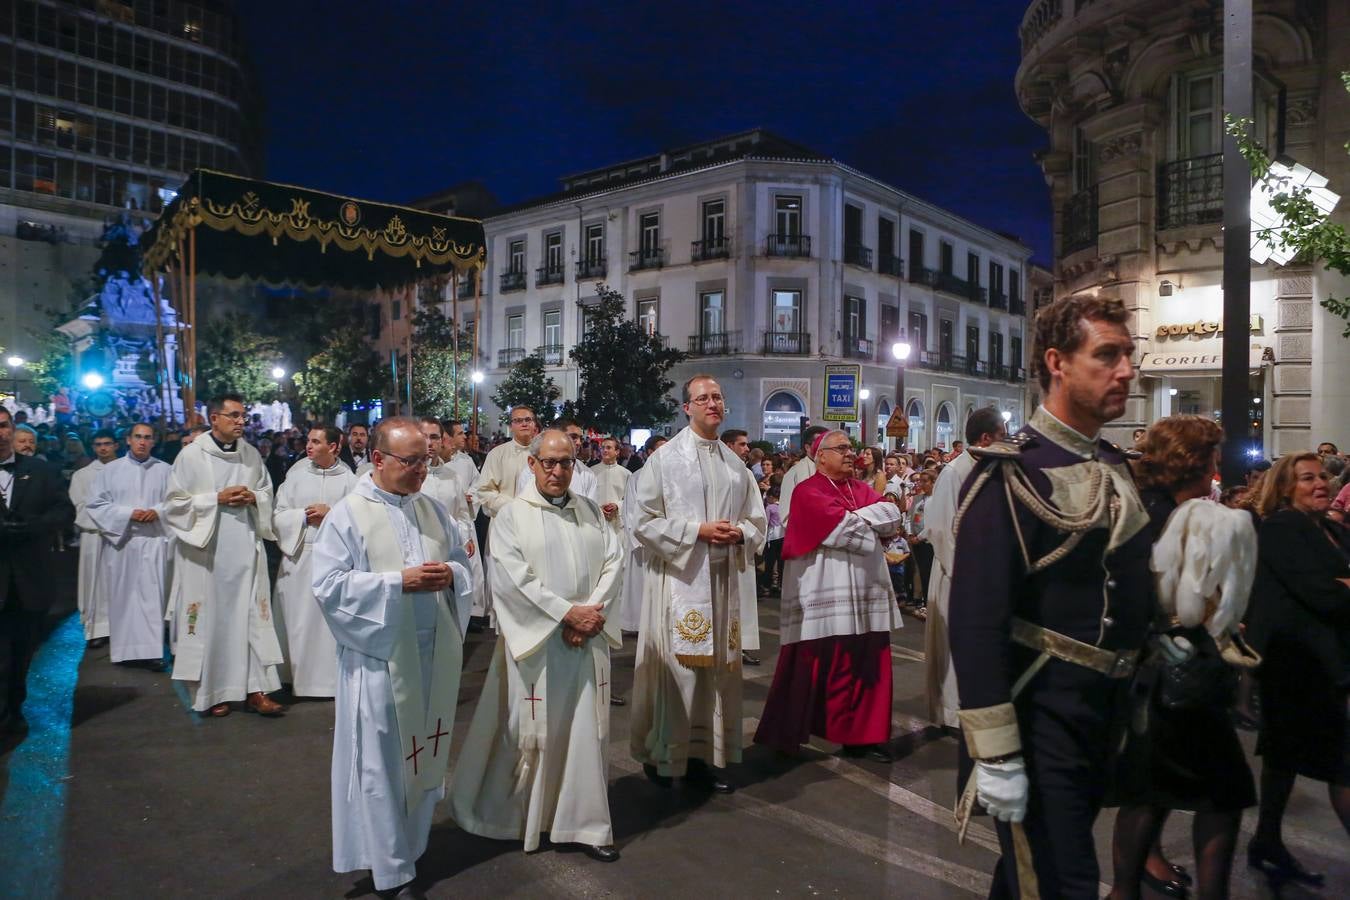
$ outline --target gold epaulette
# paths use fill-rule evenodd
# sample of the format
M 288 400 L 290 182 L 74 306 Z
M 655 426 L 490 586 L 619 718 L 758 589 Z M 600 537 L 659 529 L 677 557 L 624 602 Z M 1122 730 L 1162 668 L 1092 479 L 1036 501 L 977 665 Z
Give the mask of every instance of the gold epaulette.
M 1018 432 L 998 441 L 993 442 L 988 447 L 970 446 L 967 450 L 977 459 L 991 458 L 998 459 L 1018 459 L 1025 448 L 1031 445 L 1034 440 L 1031 435 L 1023 432 Z

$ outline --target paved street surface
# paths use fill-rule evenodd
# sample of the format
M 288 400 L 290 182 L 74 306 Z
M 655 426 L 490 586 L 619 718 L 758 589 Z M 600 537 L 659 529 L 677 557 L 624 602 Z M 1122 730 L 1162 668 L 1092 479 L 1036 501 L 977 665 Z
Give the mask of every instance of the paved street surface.
M 165 676 L 109 664 L 106 648 L 86 653 L 77 621 L 53 616 L 54 629 L 35 666 L 29 716 L 34 727 L 24 744 L 0 746 L 0 897 L 357 897 L 373 895 L 364 875 L 336 875 L 330 870 L 329 771 L 333 715 L 331 702 L 296 702 L 283 719 L 268 720 L 239 711 L 222 720 L 200 718 L 187 709 L 187 696 Z M 575 853 L 547 849 L 526 856 L 518 844 L 468 837 L 441 815 L 420 866 L 432 897 L 972 897 L 986 894 L 996 846 L 985 819 L 974 826 L 965 846 L 957 845 L 952 820 L 956 742 L 922 722 L 922 623 L 909 620 L 892 642 L 896 681 L 894 766 L 846 759 L 821 742 L 790 762 L 752 746 L 732 778 L 741 789 L 727 797 L 665 791 L 648 783 L 627 753 L 629 707 L 613 709 L 610 800 L 621 861 L 606 866 Z M 1308 866 L 1331 874 L 1326 897 L 1350 895 L 1350 844 L 1333 817 L 1322 786 L 1300 781 L 1285 828 L 1289 844 Z M 752 733 L 772 675 L 777 647 L 776 602 L 761 604 L 765 665 L 747 670 L 745 732 Z M 455 733 L 457 752 L 482 685 L 492 645 L 480 634 L 471 635 Z M 1189 864 L 1189 814 L 1174 814 L 1164 838 L 1174 860 Z M 1239 858 L 1234 880 L 1235 898 L 1270 896 Z M 621 696 L 632 691 L 632 647 L 616 656 L 615 681 Z M 1098 826 L 1099 859 L 1109 858 L 1110 812 Z M 1248 815 L 1240 848 L 1242 854 L 1255 817 Z

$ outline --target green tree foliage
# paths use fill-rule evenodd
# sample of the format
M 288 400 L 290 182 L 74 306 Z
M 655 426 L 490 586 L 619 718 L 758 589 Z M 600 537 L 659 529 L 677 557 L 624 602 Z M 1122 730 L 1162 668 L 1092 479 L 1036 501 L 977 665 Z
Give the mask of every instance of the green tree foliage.
M 326 337 L 321 350 L 309 357 L 302 370 L 295 373 L 294 382 L 300 402 L 323 421 L 332 422 L 344 403 L 381 396 L 387 382 L 387 375 L 365 338 L 363 327 L 358 321 L 335 329 Z
M 556 419 L 555 404 L 562 392 L 546 371 L 543 356 L 535 352 L 514 364 L 491 398 L 496 405 L 503 410 L 500 420 L 503 425 L 510 423 L 508 409 L 523 404 L 534 410 L 537 419 L 541 428 L 549 426 Z
M 427 304 L 413 314 L 412 384 L 414 408 L 419 415 L 432 415 L 442 418 L 454 418 L 457 413 L 461 420 L 467 420 L 472 401 L 472 376 L 473 366 L 471 335 L 460 329 L 435 306 Z M 406 378 L 406 358 L 403 373 Z
M 28 361 L 25 365 L 35 396 L 25 396 L 25 402 L 33 402 L 50 397 L 58 392 L 62 386 L 75 387 L 78 381 L 71 341 L 62 333 L 52 329 L 43 333 L 32 333 L 40 349 L 40 354 L 37 359 Z
M 246 403 L 270 402 L 278 398 L 279 385 L 271 376 L 271 369 L 282 357 L 277 339 L 260 333 L 252 317 L 242 313 L 231 313 L 211 320 L 202 326 L 197 345 L 197 376 L 196 395 L 204 400 L 224 392 L 240 393 Z
M 685 353 L 668 347 L 661 336 L 645 332 L 638 323 L 626 318 L 626 302 L 624 296 L 605 285 L 598 285 L 599 302 L 581 306 L 587 322 L 586 334 L 569 354 L 578 367 L 581 386 L 575 409 L 577 416 L 592 427 L 611 433 L 626 433 L 630 428 L 655 425 L 670 421 L 678 407 L 669 395 L 675 384 L 667 377 L 671 368 L 688 357 Z
M 1261 229 L 1255 235 L 1306 261 L 1319 260 L 1329 269 L 1350 278 L 1350 236 L 1345 227 L 1324 217 L 1310 198 L 1311 191 L 1305 187 L 1291 185 L 1267 178 L 1270 174 L 1272 161 L 1263 147 L 1254 140 L 1251 120 L 1225 115 L 1226 130 L 1236 141 L 1257 182 L 1267 181 L 1273 209 L 1284 219 L 1285 227 Z M 1323 308 L 1347 321 L 1341 336 L 1350 338 L 1350 299 L 1327 296 L 1319 301 Z M 1343 72 L 1341 77 L 1346 90 L 1350 92 L 1350 72 Z M 1350 154 L 1350 141 L 1344 147 Z

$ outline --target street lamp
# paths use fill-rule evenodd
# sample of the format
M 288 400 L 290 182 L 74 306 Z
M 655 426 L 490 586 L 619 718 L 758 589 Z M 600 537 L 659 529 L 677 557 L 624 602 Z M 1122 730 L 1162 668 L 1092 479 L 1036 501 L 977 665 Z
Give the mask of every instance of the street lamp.
M 904 390 L 905 363 L 911 352 L 911 346 L 905 338 L 904 332 L 902 330 L 899 341 L 892 344 L 891 352 L 897 363 L 895 395 L 897 411 L 901 417 L 901 421 L 907 426 L 907 406 L 905 401 Z M 902 449 L 907 438 L 898 438 L 896 450 Z
M 104 379 L 98 372 L 91 372 L 84 375 L 82 379 L 82 383 L 87 389 L 92 391 L 97 390 L 104 385 Z
M 865 446 L 867 442 L 866 437 L 866 408 L 865 403 L 870 397 L 870 390 L 866 388 L 859 389 L 859 413 L 860 435 L 860 442 Z
M 19 369 L 24 366 L 25 360 L 21 357 L 17 355 L 12 355 L 7 358 L 6 362 L 11 369 L 12 387 L 12 392 L 16 405 L 18 401 L 17 374 Z
M 470 433 L 475 449 L 477 445 L 478 409 L 477 395 L 479 386 L 485 379 L 484 373 L 480 370 L 474 370 L 471 374 L 471 385 L 472 383 L 470 418 Z
M 271 371 L 272 378 L 277 381 L 282 380 L 286 375 L 286 370 L 282 367 L 278 365 L 273 367 Z

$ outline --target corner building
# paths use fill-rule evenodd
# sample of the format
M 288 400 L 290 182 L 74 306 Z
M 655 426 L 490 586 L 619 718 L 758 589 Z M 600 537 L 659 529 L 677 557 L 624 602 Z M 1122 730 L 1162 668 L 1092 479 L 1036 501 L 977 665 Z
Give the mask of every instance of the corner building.
M 1024 419 L 1027 247 L 770 132 L 758 129 L 567 177 L 560 192 L 485 218 L 489 254 L 481 322 L 487 380 L 479 397 L 488 397 L 513 363 L 538 350 L 567 398 L 577 396 L 577 373 L 566 356 L 584 328 L 582 309 L 602 282 L 625 294 L 631 317 L 692 357 L 671 373 L 677 385 L 697 371 L 717 376 L 728 400 L 727 427 L 744 427 L 753 440 L 795 442 L 801 416 L 822 420 L 825 365 L 857 363 L 870 398 L 862 402 L 862 422 L 847 427 L 873 444 L 896 406 L 896 366 L 890 347 L 902 337 L 911 344 L 903 402 L 910 420 L 910 447 L 948 446 L 962 436 L 965 419 L 976 407 L 991 405 L 1007 412 L 1013 426 Z M 683 425 L 683 414 L 664 426 L 674 431 Z M 471 304 L 460 307 L 461 322 L 470 317 Z M 490 418 L 499 412 L 480 400 Z
M 1129 440 L 1131 430 L 1176 412 L 1218 417 L 1221 405 L 1223 57 L 1222 3 L 1155 0 L 1038 0 L 1028 6 L 1020 28 L 1022 59 L 1014 84 L 1023 111 L 1046 129 L 1050 146 L 1040 158 L 1052 195 L 1055 227 L 1054 297 L 1091 292 L 1121 299 L 1131 312 L 1131 327 L 1139 345 L 1138 376 L 1126 414 L 1110 430 L 1114 440 Z M 1350 295 L 1348 280 L 1317 264 L 1251 266 L 1250 370 L 1254 453 L 1276 456 L 1329 440 L 1350 445 L 1350 341 L 1340 336 L 1346 322 L 1322 309 L 1317 300 Z M 1350 96 L 1340 84 L 1340 73 L 1350 68 L 1350 4 L 1328 0 L 1256 0 L 1253 4 L 1254 119 L 1258 141 L 1329 178 L 1331 191 L 1350 196 L 1350 158 L 1343 147 L 1350 135 Z M 1343 199 L 1332 220 L 1350 224 L 1350 203 Z

